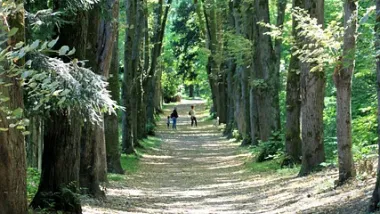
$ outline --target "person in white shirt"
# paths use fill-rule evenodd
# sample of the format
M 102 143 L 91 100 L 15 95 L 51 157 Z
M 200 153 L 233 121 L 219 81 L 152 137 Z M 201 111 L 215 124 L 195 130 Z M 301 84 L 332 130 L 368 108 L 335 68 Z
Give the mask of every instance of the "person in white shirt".
M 197 126 L 197 120 L 195 115 L 195 111 L 194 108 L 196 107 L 192 106 L 191 107 L 191 111 L 190 109 L 189 114 L 191 117 L 191 126 L 195 126 L 193 125 Z

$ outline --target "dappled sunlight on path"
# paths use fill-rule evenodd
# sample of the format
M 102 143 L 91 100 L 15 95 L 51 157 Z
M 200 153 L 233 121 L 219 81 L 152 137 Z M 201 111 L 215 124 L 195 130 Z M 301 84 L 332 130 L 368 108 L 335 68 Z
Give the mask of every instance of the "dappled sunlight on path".
M 177 106 L 179 111 L 178 130 L 167 129 L 165 116 L 159 123 L 157 134 L 163 142 L 159 148 L 150 151 L 141 158 L 138 171 L 133 174 L 127 174 L 125 180 L 111 183 L 107 190 L 107 202 L 85 201 L 84 213 L 104 214 L 123 213 L 221 213 L 229 214 L 240 213 L 360 213 L 367 202 L 370 191 L 373 187 L 373 180 L 367 181 L 369 183 L 352 184 L 353 188 L 332 190 L 333 182 L 337 175 L 336 170 L 328 170 L 309 177 L 299 178 L 294 174 L 283 175 L 279 173 L 253 173 L 249 171 L 246 162 L 250 161 L 250 155 L 239 149 L 239 144 L 222 137 L 219 130 L 214 126 L 212 121 L 206 121 L 207 113 L 204 103 L 200 101 L 185 101 Z M 187 115 L 191 104 L 195 104 L 199 117 L 199 127 L 189 127 L 190 121 Z M 165 110 L 165 115 L 170 114 L 171 109 Z M 358 209 L 354 212 L 347 211 L 351 209 Z

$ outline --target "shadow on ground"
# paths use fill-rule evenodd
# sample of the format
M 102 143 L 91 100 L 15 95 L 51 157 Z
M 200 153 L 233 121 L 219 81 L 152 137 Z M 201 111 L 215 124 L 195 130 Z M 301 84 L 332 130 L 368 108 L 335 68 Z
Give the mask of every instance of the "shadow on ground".
M 125 180 L 111 183 L 107 190 L 107 201 L 101 202 L 90 200 L 84 201 L 84 213 L 98 214 L 109 213 L 221 213 L 231 214 L 241 213 L 365 213 L 369 199 L 374 183 L 373 179 L 353 183 L 334 190 L 333 185 L 338 173 L 334 170 L 323 171 L 304 178 L 299 178 L 294 175 L 283 175 L 276 173 L 252 173 L 248 168 L 246 162 L 250 160 L 250 154 L 244 153 L 238 148 L 239 144 L 222 137 L 219 130 L 213 125 L 213 121 L 206 121 L 207 114 L 204 102 L 199 101 L 187 101 L 177 106 L 180 116 L 178 123 L 178 130 L 167 129 L 165 116 L 159 123 L 157 134 L 163 141 L 161 147 L 153 150 L 144 156 L 139 164 L 139 169 L 136 173 L 127 175 Z M 190 121 L 187 114 L 192 104 L 196 105 L 200 121 L 198 127 L 189 127 Z M 170 114 L 170 109 L 165 111 L 165 115 Z

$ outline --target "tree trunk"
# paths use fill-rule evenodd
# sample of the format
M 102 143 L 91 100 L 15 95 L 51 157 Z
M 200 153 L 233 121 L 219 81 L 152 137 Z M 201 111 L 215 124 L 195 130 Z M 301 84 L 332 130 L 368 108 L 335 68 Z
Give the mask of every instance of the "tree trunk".
M 100 165 L 100 153 L 98 147 L 98 142 L 96 137 L 99 137 L 98 129 L 99 125 L 95 124 L 91 124 L 88 120 L 83 127 L 82 132 L 80 150 L 80 185 L 83 189 L 83 193 L 91 195 L 93 197 L 102 199 L 105 198 L 105 194 L 100 188 L 100 181 L 99 177 Z
M 0 209 L 2 213 L 17 214 L 22 214 L 27 213 L 26 178 L 26 167 L 24 137 L 21 132 L 15 128 L 10 128 L 9 125 L 16 122 L 7 118 L 7 113 L 0 109 L 0 128 L 9 129 L 6 131 L 0 131 Z M 0 100 L 0 105 L 7 107 L 11 110 L 22 109 L 24 108 L 23 99 L 23 94 L 21 84 L 17 77 L 7 77 L 6 69 L 8 65 L 4 65 L 5 70 L 0 71 L 0 79 L 7 83 L 11 83 L 11 86 L 7 87 L 2 84 L 0 86 L 0 95 L 9 99 L 8 101 L 3 103 Z M 10 28 L 18 28 L 18 32 L 8 40 L 8 45 L 13 46 L 19 42 L 25 42 L 24 15 L 24 10 L 22 9 L 6 18 Z M 21 58 L 18 62 L 19 65 L 23 65 L 25 61 Z M 23 0 L 18 0 L 14 3 L 23 4 Z M 1 23 L 2 30 L 6 29 L 3 23 Z M 8 38 L 1 38 L 5 40 Z
M 80 186 L 84 189 L 83 193 L 88 194 L 96 198 L 104 198 L 105 194 L 100 190 L 100 180 L 105 181 L 104 175 L 106 171 L 105 161 L 103 163 L 103 153 L 105 159 L 105 142 L 103 122 L 92 122 L 88 115 L 82 128 L 80 164 Z M 86 53 L 86 59 L 89 59 L 88 65 L 94 73 L 102 75 L 102 71 L 99 65 L 101 60 L 97 54 L 98 50 L 100 44 L 97 43 L 100 31 L 100 6 L 98 4 L 88 12 L 89 19 L 92 23 L 88 25 L 88 33 Z
M 312 65 L 302 62 L 301 65 L 301 80 L 300 84 L 301 96 L 301 107 L 302 141 L 302 166 L 299 175 L 301 176 L 309 174 L 313 170 L 317 168 L 321 163 L 325 161 L 325 156 L 323 140 L 323 118 L 324 98 L 326 81 L 324 71 L 314 72 L 310 72 Z M 316 18 L 319 24 L 324 24 L 324 0 L 305 0 L 305 9 L 309 12 L 310 16 Z
M 103 8 L 97 4 L 89 13 L 89 19 L 92 23 L 88 28 L 88 47 L 86 57 L 89 61 L 89 65 L 96 74 L 102 75 L 106 78 L 108 78 L 112 57 L 112 53 L 117 33 L 117 31 L 114 26 L 114 17 L 118 18 L 119 7 L 118 0 L 105 0 Z M 90 138 L 81 137 L 86 142 L 82 142 L 82 146 L 88 146 L 88 148 L 82 148 L 82 155 L 81 160 L 87 159 L 82 163 L 87 163 L 80 168 L 88 172 L 84 167 L 90 168 L 94 171 L 90 173 L 81 173 L 81 184 L 88 188 L 97 188 L 93 190 L 89 189 L 89 193 L 94 193 L 96 197 L 103 197 L 103 194 L 97 194 L 100 192 L 100 188 L 95 186 L 97 186 L 99 182 L 107 182 L 107 159 L 105 138 L 103 121 L 99 121 L 98 123 L 89 123 L 88 126 L 84 127 L 86 134 L 94 133 L 86 136 Z M 85 154 L 83 151 L 91 151 L 96 153 L 89 153 Z M 84 178 L 83 176 L 89 176 L 88 178 Z M 87 182 L 95 182 L 93 183 L 82 183 Z M 99 181 L 94 180 L 99 178 Z M 89 147 L 96 147 L 94 149 Z
M 81 129 L 71 124 L 76 124 L 81 123 L 80 117 L 74 113 L 76 109 L 69 110 L 67 109 L 54 112 L 50 112 L 50 118 L 45 121 L 46 129 L 44 140 L 45 143 L 43 155 L 41 179 L 38 191 L 30 205 L 35 209 L 42 208 L 51 209 L 74 213 L 82 213 L 80 201 L 77 195 L 79 188 L 79 183 L 80 143 Z
M 76 213 L 81 213 L 81 208 L 79 200 L 73 193 L 79 186 L 79 178 L 80 144 L 82 119 L 78 115 L 74 115 L 75 110 L 64 109 L 56 112 L 50 112 L 50 118 L 44 122 L 44 146 L 40 185 L 38 191 L 31 204 L 32 208 L 50 208 L 53 201 L 56 209 L 60 209 Z M 86 12 L 78 11 L 75 17 L 70 17 L 70 21 L 76 23 L 76 25 L 69 23 L 66 24 L 56 31 L 60 38 L 55 47 L 66 45 L 76 48 L 75 58 L 84 59 L 87 42 L 87 35 L 88 17 Z M 53 1 L 54 6 L 54 10 L 62 9 L 61 1 Z M 67 193 L 66 189 L 70 189 L 69 193 L 67 198 L 62 198 L 64 192 Z M 54 197 L 49 196 L 54 193 Z
M 194 98 L 195 97 L 194 90 L 194 84 L 190 84 L 192 85 L 189 85 L 189 96 L 190 98 Z
M 27 213 L 26 182 L 26 165 L 25 156 L 24 137 L 21 133 L 21 131 L 10 127 L 8 131 L 0 131 L 0 187 L 0 210 L 5 213 L 14 214 L 22 214 Z M 10 98 L 6 105 L 11 109 L 23 108 L 23 95 L 20 83 L 16 78 L 8 79 L 4 74 L 0 74 L 0 78 L 7 82 L 13 83 L 11 87 L 6 87 L 0 86 L 0 92 L 2 95 Z M 10 124 L 14 122 L 14 121 L 7 120 L 7 116 L 4 112 L 0 111 L 0 128 L 8 128 Z M 22 29 L 18 30 L 22 32 Z
M 227 120 L 226 127 L 224 131 L 224 135 L 228 138 L 232 138 L 233 136 L 233 132 L 235 121 L 234 115 L 234 111 L 235 107 L 234 102 L 236 99 L 234 96 L 234 81 L 233 81 L 236 69 L 236 64 L 234 60 L 235 59 L 229 59 L 228 62 L 226 82 L 227 86 Z M 233 11 L 234 9 L 233 1 L 230 1 L 229 3 L 228 24 L 230 28 L 234 29 L 235 27 L 235 20 Z
M 377 139 L 378 145 L 378 155 L 379 153 L 378 159 L 377 174 L 376 183 L 372 196 L 370 203 L 369 210 L 369 212 L 374 212 L 380 208 L 380 154 L 380 102 L 380 54 L 379 56 L 380 50 L 380 0 L 376 0 L 376 14 L 375 35 L 375 42 L 376 60 L 376 64 L 377 86 L 377 109 L 378 107 L 377 116 L 377 121 L 378 125 L 377 129 L 378 141 Z
M 31 116 L 30 119 L 30 123 L 29 127 L 28 127 L 31 134 L 30 135 L 26 137 L 26 147 L 27 159 L 26 159 L 28 168 L 29 167 L 36 168 L 38 168 L 39 164 L 39 151 L 40 145 L 42 142 L 41 138 L 42 136 L 42 129 L 41 118 L 37 116 Z
M 345 31 L 344 36 L 343 53 L 343 57 L 337 66 L 333 76 L 334 82 L 337 89 L 337 129 L 338 151 L 339 175 L 339 184 L 343 184 L 347 180 L 355 176 L 355 169 L 352 151 L 352 133 L 351 110 L 351 97 L 352 79 L 355 63 L 356 37 L 357 13 L 357 4 L 355 0 L 344 0 L 344 27 Z
M 150 40 L 149 36 L 148 15 L 149 12 L 148 9 L 147 1 L 145 1 L 144 10 L 144 52 L 143 56 L 144 68 L 143 72 L 141 75 L 141 96 L 140 105 L 139 110 L 140 108 L 139 125 L 140 123 L 139 133 L 141 134 L 140 139 L 146 138 L 148 134 L 147 131 L 146 125 L 147 125 L 147 92 L 147 80 L 146 75 L 147 76 L 149 72 L 150 60 Z
M 288 72 L 287 76 L 286 91 L 286 114 L 285 137 L 285 152 L 287 156 L 287 160 L 288 164 L 301 163 L 302 150 L 302 145 L 300 125 L 300 119 L 301 115 L 300 112 L 301 108 L 300 85 L 300 62 L 297 56 L 292 53 L 290 60 Z M 304 4 L 303 0 L 293 0 L 293 8 L 302 7 Z M 293 26 L 292 33 L 294 37 L 297 37 L 297 33 L 296 28 L 297 24 L 295 19 L 293 16 Z
M 291 163 L 301 163 L 302 148 L 302 144 L 300 126 L 300 111 L 301 107 L 300 94 L 300 77 L 299 70 L 300 70 L 298 57 L 292 54 L 290 61 L 289 68 L 287 76 L 286 97 L 286 110 L 285 143 L 285 150 L 287 157 Z
M 110 173 L 115 173 L 122 174 L 125 172 L 122 168 L 120 160 L 119 141 L 119 130 L 118 115 L 109 115 L 105 114 L 105 135 L 107 158 L 107 171 Z M 110 71 L 110 75 L 108 79 L 109 84 L 109 88 L 111 95 L 112 99 L 119 103 L 120 97 L 119 69 L 118 42 L 118 36 L 116 37 L 114 47 L 111 65 Z M 116 24 L 115 30 L 118 30 L 117 24 Z
M 269 14 L 269 9 L 268 0 L 255 0 L 255 20 L 254 24 L 255 26 L 255 35 L 254 39 L 255 45 L 254 64 L 253 68 L 255 75 L 253 87 L 255 88 L 258 116 L 258 121 L 259 139 L 263 141 L 268 141 L 272 135 L 272 133 L 280 130 L 280 124 L 279 95 L 279 76 L 275 67 L 276 60 L 270 36 L 265 34 L 268 30 L 267 28 L 256 23 L 261 21 L 266 23 L 270 23 Z
M 158 58 L 161 54 L 162 45 L 168 14 L 171 6 L 172 0 L 168 0 L 165 5 L 164 0 L 159 0 L 158 5 L 155 10 L 156 21 L 154 25 L 154 34 L 152 43 L 153 47 L 150 60 L 151 64 L 149 70 L 147 89 L 148 96 L 147 99 L 147 115 L 148 123 L 153 124 L 155 123 L 154 119 L 155 107 L 155 98 L 157 95 L 155 90 L 156 82 L 161 80 L 156 77 L 156 69 L 158 61 Z

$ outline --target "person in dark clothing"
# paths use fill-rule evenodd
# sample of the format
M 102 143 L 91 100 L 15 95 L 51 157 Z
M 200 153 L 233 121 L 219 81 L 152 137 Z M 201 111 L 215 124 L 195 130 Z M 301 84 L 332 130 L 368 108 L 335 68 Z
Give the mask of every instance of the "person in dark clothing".
M 191 111 L 190 109 L 189 114 L 191 117 L 191 126 L 194 126 L 194 123 L 196 127 L 197 125 L 197 119 L 195 113 L 195 107 L 193 106 L 191 106 Z
M 170 126 L 170 116 L 168 116 L 167 119 L 167 128 L 171 127 Z
M 177 110 L 175 107 L 171 115 L 172 120 L 173 124 L 172 127 L 173 129 L 177 129 L 176 124 L 178 116 L 179 118 L 177 111 Z

